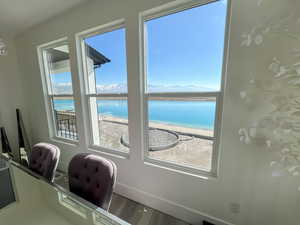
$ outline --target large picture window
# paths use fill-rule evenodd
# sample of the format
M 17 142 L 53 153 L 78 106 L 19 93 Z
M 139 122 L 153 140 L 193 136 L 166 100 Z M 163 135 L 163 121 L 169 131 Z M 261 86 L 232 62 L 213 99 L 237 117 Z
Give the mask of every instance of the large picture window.
M 148 122 L 145 131 L 146 152 L 145 153 L 146 161 L 163 165 L 177 169 L 190 168 L 190 171 L 200 170 L 212 173 L 216 172 L 218 139 L 220 130 L 221 108 L 223 85 L 223 63 L 226 17 L 226 1 L 219 1 L 205 5 L 186 7 L 164 12 L 160 10 L 155 15 L 152 10 L 150 14 L 144 13 L 142 17 L 143 23 L 144 68 L 145 90 L 144 96 L 145 102 L 145 114 Z
M 123 138 L 128 136 L 128 116 L 127 97 L 128 99 L 127 82 L 126 51 L 125 30 L 122 22 L 112 25 L 106 26 L 95 31 L 81 35 L 80 40 L 83 65 L 84 65 L 84 74 L 86 90 L 86 102 L 88 102 L 90 131 L 91 135 L 91 145 L 94 147 L 99 147 L 103 150 L 113 151 L 115 153 L 129 153 L 129 143 L 122 142 Z
M 72 84 L 72 77 L 70 67 L 69 48 L 67 42 L 63 40 L 47 46 L 43 46 L 39 48 L 39 53 L 42 71 L 44 75 L 43 79 L 44 81 L 47 100 L 46 102 L 51 122 L 50 125 L 52 137 L 56 137 L 76 141 L 78 140 L 78 135 L 76 121 L 76 117 L 74 105 L 74 98 Z
M 78 75 L 72 79 L 69 49 L 66 38 L 38 47 L 39 58 L 43 75 L 43 83 L 52 136 L 77 142 L 78 137 L 72 80 L 74 79 L 76 95 L 80 101 L 76 104 L 81 121 L 77 121 L 82 129 L 83 139 L 87 149 L 109 153 L 128 158 L 129 154 L 133 154 L 132 160 L 142 160 L 147 164 L 201 176 L 216 176 L 218 161 L 225 74 L 226 68 L 226 43 L 227 1 L 193 1 L 166 5 L 140 13 L 138 29 L 133 29 L 126 35 L 125 23 L 123 19 L 75 34 L 75 44 L 72 38 L 78 61 Z M 131 128 L 129 138 L 128 125 L 128 82 L 130 82 Z M 127 54 L 130 59 L 130 80 L 127 76 Z M 130 48 L 126 52 L 126 42 Z M 140 43 L 135 41 L 138 36 Z M 130 147 L 136 150 L 130 152 Z

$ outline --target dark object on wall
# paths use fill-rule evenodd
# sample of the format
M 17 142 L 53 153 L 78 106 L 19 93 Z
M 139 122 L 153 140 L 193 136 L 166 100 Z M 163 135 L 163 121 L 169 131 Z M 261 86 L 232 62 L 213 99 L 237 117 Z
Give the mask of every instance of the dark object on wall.
M 216 225 L 207 221 L 203 221 L 203 225 Z
M 6 153 L 11 157 L 13 158 L 12 150 L 10 146 L 9 141 L 7 137 L 6 132 L 4 127 L 1 127 L 0 130 L 0 136 L 2 151 L 2 153 Z
M 31 152 L 31 146 L 29 142 L 25 128 L 22 117 L 21 112 L 19 109 L 16 109 L 17 120 L 18 128 L 18 135 L 19 153 L 19 159 L 21 164 L 25 166 L 28 166 L 28 157 Z

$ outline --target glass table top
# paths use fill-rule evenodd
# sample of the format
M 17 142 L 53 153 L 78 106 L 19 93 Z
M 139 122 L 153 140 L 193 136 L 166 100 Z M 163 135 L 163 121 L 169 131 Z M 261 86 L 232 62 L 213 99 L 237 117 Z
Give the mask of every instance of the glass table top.
M 0 168 L 9 168 L 11 174 L 13 186 L 17 201 L 6 207 L 0 210 L 0 220 L 5 222 L 5 224 L 10 225 L 22 222 L 25 225 L 45 224 L 70 225 L 128 225 L 130 224 L 113 215 L 101 208 L 97 207 L 89 202 L 70 192 L 64 187 L 55 183 L 50 183 L 38 175 L 34 173 L 27 168 L 13 161 L 4 158 L 0 158 Z

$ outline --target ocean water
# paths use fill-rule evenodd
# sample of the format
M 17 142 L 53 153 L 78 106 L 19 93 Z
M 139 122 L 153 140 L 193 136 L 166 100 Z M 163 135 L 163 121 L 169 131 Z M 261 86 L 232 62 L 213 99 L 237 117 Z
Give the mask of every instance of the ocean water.
M 157 122 L 193 128 L 213 129 L 214 125 L 215 109 L 215 102 L 209 101 L 204 101 L 200 102 L 196 101 L 171 101 L 153 100 L 149 102 L 148 110 L 149 112 L 149 120 L 153 122 Z M 127 100 L 98 100 L 98 114 L 109 115 L 116 117 L 128 119 L 128 115 Z M 54 102 L 54 108 L 57 110 L 74 110 L 74 104 L 73 100 L 69 100 L 55 99 Z

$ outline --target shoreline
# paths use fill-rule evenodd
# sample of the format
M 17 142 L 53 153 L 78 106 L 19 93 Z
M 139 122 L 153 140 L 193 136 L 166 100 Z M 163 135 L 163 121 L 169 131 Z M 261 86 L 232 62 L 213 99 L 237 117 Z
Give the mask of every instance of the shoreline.
M 161 121 L 149 121 L 149 127 L 151 128 L 155 128 L 160 129 L 173 131 L 183 135 L 196 135 L 213 137 L 214 135 L 214 131 L 210 129 L 204 128 L 187 127 L 183 125 L 177 125 L 168 123 Z M 98 122 L 102 121 L 116 123 L 122 124 L 124 125 L 128 125 L 128 119 L 126 119 L 109 115 L 98 114 Z M 75 116 L 74 112 L 72 111 L 60 111 L 63 113 L 59 115 L 63 115 L 70 116 Z
M 213 130 L 211 130 L 203 128 L 194 128 L 186 127 L 178 125 L 169 124 L 161 122 L 149 122 L 149 126 L 150 128 L 154 128 L 168 130 L 174 131 L 179 133 L 183 133 L 193 135 L 201 135 L 206 136 L 213 137 Z M 105 115 L 98 115 L 98 119 L 99 121 L 112 122 L 118 123 L 126 125 L 128 124 L 128 120 L 123 118 Z

